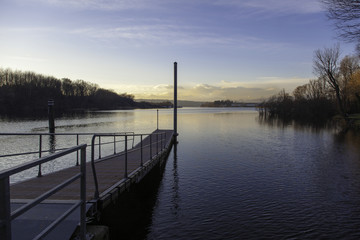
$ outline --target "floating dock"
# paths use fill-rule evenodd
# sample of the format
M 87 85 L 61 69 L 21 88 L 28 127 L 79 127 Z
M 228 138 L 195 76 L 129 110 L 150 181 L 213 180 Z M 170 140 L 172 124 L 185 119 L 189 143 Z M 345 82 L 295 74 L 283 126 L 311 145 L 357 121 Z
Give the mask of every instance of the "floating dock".
M 154 167 L 166 160 L 176 138 L 173 130 L 157 130 L 152 133 L 145 136 L 141 135 L 141 140 L 135 145 L 121 152 L 94 160 L 94 143 L 91 156 L 86 157 L 86 184 L 84 195 L 86 199 L 86 213 L 87 219 L 96 218 L 106 208 L 117 201 L 120 195 L 142 180 Z M 11 239 L 35 239 L 39 231 L 41 232 L 44 226 L 52 222 L 78 201 L 82 193 L 80 189 L 81 184 L 81 179 L 76 179 L 60 190 L 39 203 L 34 207 L 25 213 L 11 221 Z M 11 213 L 25 205 L 30 203 L 40 196 L 50 191 L 80 172 L 81 164 L 80 165 L 68 168 L 45 175 L 10 185 L 10 203 Z M 70 214 L 49 233 L 46 234 L 46 239 L 70 239 L 79 224 L 80 209 L 76 209 Z M 110 137 L 115 135 L 109 134 L 107 135 L 94 135 L 93 140 L 93 144 L 96 137 Z M 125 139 L 132 137 L 128 134 Z

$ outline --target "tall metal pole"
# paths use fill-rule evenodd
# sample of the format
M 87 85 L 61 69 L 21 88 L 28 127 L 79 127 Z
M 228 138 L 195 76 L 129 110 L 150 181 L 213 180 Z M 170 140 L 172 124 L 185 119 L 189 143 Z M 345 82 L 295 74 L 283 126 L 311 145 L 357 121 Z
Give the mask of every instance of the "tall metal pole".
M 178 135 L 177 130 L 177 62 L 174 62 L 174 136 L 176 136 Z

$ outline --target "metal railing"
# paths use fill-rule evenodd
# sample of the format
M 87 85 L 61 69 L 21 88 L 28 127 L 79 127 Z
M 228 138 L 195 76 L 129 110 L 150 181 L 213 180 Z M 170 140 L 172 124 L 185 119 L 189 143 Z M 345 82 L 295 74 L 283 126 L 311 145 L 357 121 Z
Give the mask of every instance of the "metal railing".
M 85 240 L 86 238 L 86 161 L 86 149 L 87 145 L 83 144 L 42 158 L 35 160 L 10 169 L 6 170 L 0 172 L 0 239 L 11 240 L 11 221 L 37 205 L 51 196 L 76 180 L 80 178 L 80 200 L 76 203 L 68 210 L 58 218 L 55 220 L 46 228 L 33 239 L 41 239 L 47 235 L 51 231 L 68 216 L 80 206 L 80 239 Z M 15 174 L 40 165 L 71 153 L 79 151 L 80 149 L 80 155 L 81 165 L 80 172 L 35 199 L 12 212 L 10 206 L 10 176 Z
M 150 160 L 155 156 L 159 154 L 166 146 L 166 132 L 154 132 L 156 133 L 142 134 L 97 134 L 93 135 L 91 143 L 91 163 L 94 180 L 95 185 L 95 189 L 94 198 L 97 199 L 99 198 L 99 190 L 95 164 L 97 162 L 102 160 L 100 154 L 97 161 L 95 161 L 95 146 L 96 138 L 99 138 L 99 146 L 101 146 L 100 141 L 100 138 L 114 138 L 114 155 L 120 156 L 124 155 L 125 160 L 124 167 L 125 171 L 124 178 L 128 178 L 128 154 L 132 152 L 140 150 L 140 166 L 138 167 L 143 167 L 144 161 L 144 150 L 148 148 L 149 154 L 148 160 Z M 115 142 L 124 142 L 124 149 L 120 153 L 116 154 L 116 147 Z M 145 140 L 144 136 L 149 138 L 149 143 L 144 145 Z M 139 142 L 135 147 L 134 144 L 135 138 L 139 138 Z M 132 141 L 132 146 L 129 150 L 128 140 Z M 124 139 L 122 140 L 115 140 L 117 138 Z M 156 135 L 155 139 L 152 138 Z M 155 153 L 153 156 L 153 151 Z
M 70 147 L 62 147 L 56 148 L 55 139 L 58 136 L 75 137 L 67 140 L 67 144 L 73 141 L 73 145 L 85 144 L 90 145 L 92 137 L 95 133 L 0 133 L 0 136 L 33 136 L 38 139 L 38 149 L 25 152 L 15 153 L 9 153 L 1 155 L 0 154 L 0 158 L 21 156 L 28 155 L 32 155 L 37 154 L 40 159 L 43 155 L 43 153 L 53 153 L 64 150 Z M 116 144 L 122 141 L 114 139 L 113 141 L 101 142 L 101 138 L 99 138 L 99 142 L 94 145 L 99 146 L 98 157 L 101 158 L 102 146 L 110 144 L 114 144 L 114 154 L 116 154 Z M 49 141 L 54 143 L 47 149 L 44 149 L 44 136 L 48 136 L 50 138 Z M 42 168 L 41 163 L 38 168 L 38 177 L 42 177 Z M 89 138 L 84 142 L 80 143 L 79 139 L 82 135 Z M 75 165 L 78 166 L 79 164 L 79 149 L 76 155 L 76 161 Z M 119 132 L 118 134 L 125 134 L 131 136 L 135 133 L 133 132 Z M 132 140 L 132 146 L 134 146 L 134 137 Z M 107 133 L 99 133 L 100 135 Z M 23 146 L 19 146 L 20 149 Z

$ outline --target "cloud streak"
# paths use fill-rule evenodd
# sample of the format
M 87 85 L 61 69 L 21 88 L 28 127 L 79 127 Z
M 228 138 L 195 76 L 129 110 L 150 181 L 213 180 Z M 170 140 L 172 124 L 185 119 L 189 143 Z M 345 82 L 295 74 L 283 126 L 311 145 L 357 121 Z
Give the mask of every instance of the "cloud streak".
M 84 9 L 95 9 L 100 10 L 98 9 L 107 10 L 116 10 L 139 9 L 144 9 L 152 7 L 150 6 L 149 1 L 141 0 L 31 0 L 34 2 L 40 2 L 44 4 L 51 5 L 57 7 L 71 8 Z
M 300 1 L 296 0 L 244 0 L 240 1 L 236 0 L 220 0 L 216 1 L 217 5 L 237 7 L 239 10 L 244 8 L 256 10 L 260 13 L 265 13 L 290 14 L 296 13 L 300 14 L 304 14 L 315 13 L 323 11 L 323 9 L 319 1 L 309 0 L 304 0 Z
M 127 44 L 135 46 L 174 46 L 172 45 L 185 46 L 230 47 L 238 49 L 245 49 L 249 50 L 258 49 L 285 49 L 291 47 L 291 44 L 284 42 L 276 42 L 251 33 L 244 33 L 244 31 L 239 31 L 235 25 L 231 32 L 224 33 L 221 29 L 226 28 L 226 25 L 219 28 L 208 27 L 204 27 L 204 21 L 208 24 L 214 25 L 218 23 L 224 16 L 214 12 L 215 15 L 210 18 L 206 19 L 200 17 L 201 13 L 200 8 L 207 8 L 221 5 L 228 10 L 225 11 L 233 10 L 238 13 L 231 17 L 234 22 L 239 21 L 237 18 L 250 9 L 261 12 L 278 13 L 284 12 L 291 13 L 295 11 L 306 13 L 313 11 L 318 11 L 319 7 L 313 1 L 307 0 L 302 1 L 286 0 L 249 0 L 239 1 L 233 0 L 209 1 L 203 0 L 197 1 L 187 0 L 181 1 L 181 8 L 180 12 L 188 14 L 190 19 L 181 19 L 181 24 L 179 24 L 179 20 L 171 14 L 177 6 L 178 2 L 174 0 L 71 0 L 30 0 L 55 7 L 62 7 L 72 9 L 80 8 L 84 10 L 107 11 L 119 11 L 115 18 L 105 18 L 106 21 L 89 25 L 75 26 L 71 29 L 60 27 L 55 28 L 59 32 L 88 37 L 97 41 L 118 44 L 118 41 L 123 41 Z M 132 14 L 124 10 L 130 10 L 146 12 L 144 15 Z M 163 19 L 160 17 L 164 12 L 168 13 L 168 17 Z M 33 33 L 41 31 L 41 29 L 34 29 Z M 249 27 L 252 23 L 250 22 L 245 26 Z M 137 17 L 132 19 L 132 15 Z M 16 0 L 20 2 L 25 0 Z M 43 29 L 50 31 L 52 29 Z M 239 24 L 243 24 L 240 20 Z M 228 24 L 223 22 L 220 24 Z
M 119 41 L 125 41 L 126 43 L 137 47 L 142 46 L 193 46 L 203 48 L 220 47 L 227 48 L 253 50 L 272 50 L 287 49 L 292 47 L 292 44 L 284 42 L 276 42 L 270 41 L 257 37 L 242 35 L 224 36 L 214 33 L 209 33 L 201 30 L 195 27 L 179 27 L 174 25 L 158 24 L 151 25 L 136 25 L 117 27 L 113 27 L 105 28 L 101 27 L 97 28 L 89 28 L 75 29 L 70 31 L 64 30 L 65 33 L 88 37 L 100 42 L 119 43 Z
M 301 14 L 313 13 L 322 11 L 321 5 L 318 1 L 310 0 L 303 0 L 301 1 L 295 0 L 220 0 L 215 1 L 199 0 L 195 1 L 191 0 L 182 0 L 180 4 L 194 7 L 199 5 L 206 6 L 216 5 L 214 6 L 236 7 L 240 9 L 246 8 L 251 9 L 255 9 L 262 12 L 291 13 L 303 13 Z M 52 5 L 58 7 L 76 8 L 85 9 L 98 9 L 115 11 L 113 10 L 145 9 L 166 8 L 178 3 L 178 1 L 172 0 L 95 0 L 31 0 L 34 2 L 40 2 L 44 4 Z

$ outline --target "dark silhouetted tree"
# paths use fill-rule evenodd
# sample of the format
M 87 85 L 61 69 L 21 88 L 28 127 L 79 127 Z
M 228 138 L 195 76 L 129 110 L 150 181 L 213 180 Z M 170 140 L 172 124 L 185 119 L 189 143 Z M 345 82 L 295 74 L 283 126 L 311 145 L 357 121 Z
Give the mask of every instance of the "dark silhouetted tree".
M 339 109 L 342 115 L 345 117 L 347 116 L 344 106 L 344 102 L 343 97 L 341 93 L 341 87 L 339 66 L 340 56 L 340 48 L 338 44 L 332 48 L 325 48 L 321 50 L 319 49 L 315 51 L 314 58 L 314 71 L 319 77 L 324 79 L 327 84 L 334 90 L 338 104 Z
M 13 71 L 10 69 L 4 69 L 0 68 L 0 114 L 20 115 L 37 114 L 46 113 L 48 99 L 55 99 L 55 112 L 59 113 L 74 109 L 108 109 L 131 108 L 135 108 L 139 105 L 134 101 L 134 96 L 126 94 L 118 94 L 113 91 L 99 88 L 99 86 L 82 80 L 71 81 L 70 79 L 64 78 L 60 80 L 56 78 L 31 72 Z M 153 105 L 140 104 L 143 106 L 152 107 Z
M 329 19 L 334 20 L 336 28 L 339 32 L 339 36 L 346 40 L 351 41 L 355 41 L 360 42 L 360 2 L 357 0 L 321 0 L 324 4 L 328 11 L 328 15 Z
M 357 51 L 360 56 L 360 2 L 357 0 L 321 0 L 325 6 L 328 12 L 327 17 L 334 21 L 336 29 L 338 33 L 338 36 L 348 42 L 352 42 L 356 43 L 357 47 Z

